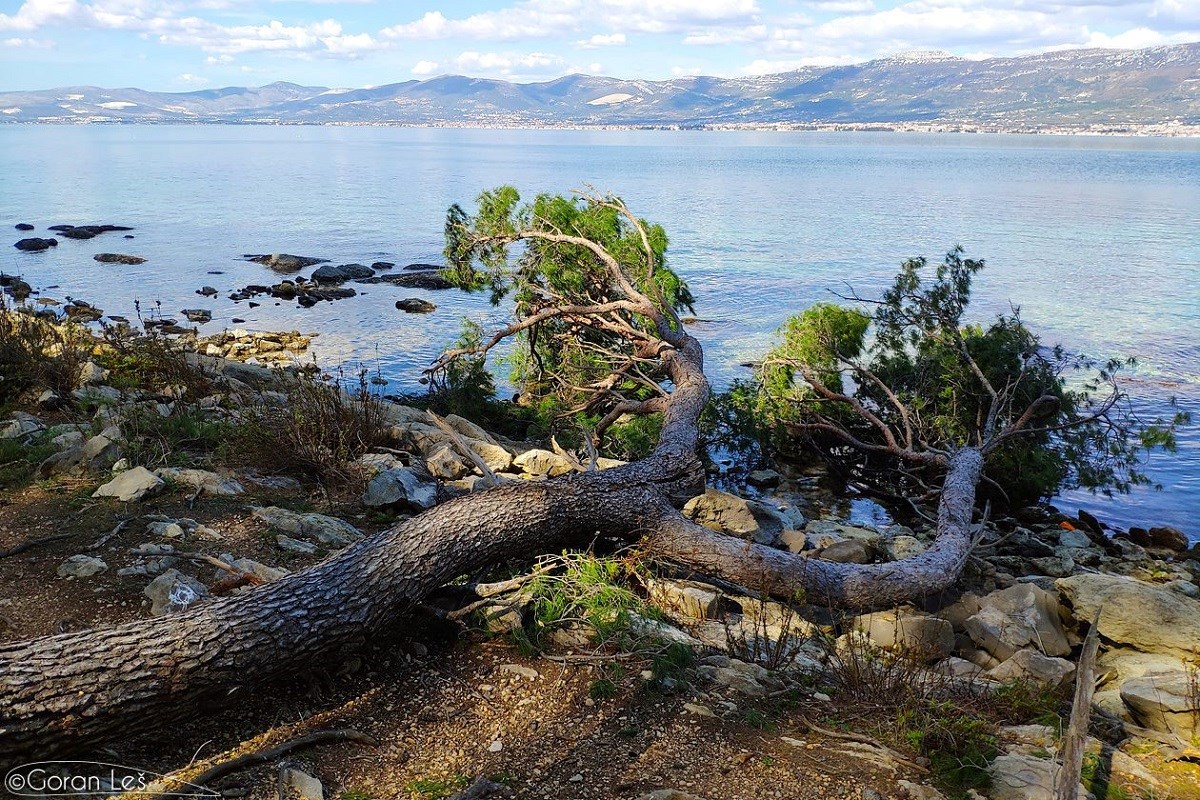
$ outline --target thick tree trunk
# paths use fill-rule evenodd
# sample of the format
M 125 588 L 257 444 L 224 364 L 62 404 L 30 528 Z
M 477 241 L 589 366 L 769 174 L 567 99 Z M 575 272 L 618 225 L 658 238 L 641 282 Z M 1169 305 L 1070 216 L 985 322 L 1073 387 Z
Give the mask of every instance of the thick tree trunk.
M 683 333 L 676 348 L 661 356 L 675 386 L 658 447 L 650 457 L 617 469 L 571 475 L 542 483 L 506 484 L 442 504 L 390 530 L 371 537 L 324 562 L 270 584 L 170 617 L 142 620 L 109 629 L 55 636 L 0 646 L 0 761 L 52 754 L 163 725 L 193 711 L 203 699 L 222 695 L 230 687 L 308 668 L 343 644 L 393 624 L 409 605 L 454 578 L 502 560 L 586 544 L 599 533 L 636 540 L 648 534 L 656 552 L 698 570 L 787 597 L 797 592 L 853 605 L 889 604 L 945 587 L 957 577 L 969 552 L 971 509 L 982 458 L 976 450 L 962 450 L 952 460 L 940 508 L 938 542 L 922 556 L 896 564 L 855 566 L 812 560 L 719 535 L 686 521 L 675 509 L 703 488 L 703 471 L 697 456 L 697 421 L 709 395 L 699 344 Z

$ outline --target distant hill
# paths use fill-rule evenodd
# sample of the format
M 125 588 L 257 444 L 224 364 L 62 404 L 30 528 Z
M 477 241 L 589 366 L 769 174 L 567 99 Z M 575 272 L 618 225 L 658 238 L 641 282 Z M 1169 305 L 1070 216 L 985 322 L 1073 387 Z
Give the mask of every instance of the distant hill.
M 1032 56 L 975 61 L 934 53 L 917 53 L 849 66 L 814 68 L 750 78 L 687 77 L 664 81 L 621 80 L 608 77 L 573 75 L 542 83 L 523 84 L 451 75 L 360 89 L 335 89 L 278 83 L 256 88 L 234 87 L 184 93 L 166 93 L 85 86 L 0 94 L 0 122 L 253 123 L 589 126 L 700 126 L 850 124 L 870 125 L 941 124 L 1009 129 L 1200 124 L 1200 43 L 1139 50 L 1067 50 Z

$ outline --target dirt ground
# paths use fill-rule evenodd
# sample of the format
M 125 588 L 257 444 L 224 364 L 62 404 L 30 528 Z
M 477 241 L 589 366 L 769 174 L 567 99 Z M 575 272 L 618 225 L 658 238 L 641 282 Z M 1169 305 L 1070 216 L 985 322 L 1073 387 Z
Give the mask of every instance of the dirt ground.
M 508 640 L 415 614 L 394 631 L 345 652 L 313 673 L 265 686 L 234 686 L 228 699 L 166 729 L 138 735 L 83 756 L 164 773 L 195 763 L 226 760 L 237 754 L 261 750 L 317 730 L 349 728 L 374 738 L 376 745 L 343 742 L 309 747 L 232 775 L 216 783 L 229 797 L 278 798 L 280 769 L 291 766 L 320 778 L 327 798 L 386 800 L 447 797 L 481 776 L 504 785 L 509 797 L 563 800 L 635 798 L 658 789 L 675 789 L 710 800 L 847 798 L 857 800 L 911 797 L 900 781 L 927 782 L 928 776 L 915 764 L 897 761 L 876 748 L 811 732 L 806 719 L 830 728 L 846 712 L 800 694 L 754 699 L 689 683 L 670 693 L 649 689 L 634 671 L 611 697 L 593 698 L 590 693 L 599 673 L 594 662 L 523 658 Z M 320 559 L 281 551 L 264 523 L 250 515 L 251 506 L 273 504 L 342 515 L 368 533 L 389 523 L 345 505 L 315 507 L 299 493 L 257 492 L 231 499 L 191 498 L 180 490 L 134 504 L 90 499 L 93 483 L 35 485 L 0 498 L 0 553 L 40 536 L 70 535 L 0 559 L 0 643 L 118 623 L 149 616 L 149 603 L 141 592 L 151 578 L 116 574 L 135 560 L 129 549 L 157 539 L 145 530 L 148 514 L 192 518 L 220 533 L 220 538 L 185 542 L 186 549 L 242 557 L 294 570 Z M 88 579 L 60 578 L 55 572 L 67 557 L 82 553 L 102 558 L 110 568 Z M 1164 769 L 1170 789 L 1157 797 L 1200 798 L 1196 767 Z M 176 565 L 211 585 L 218 573 L 209 565 Z

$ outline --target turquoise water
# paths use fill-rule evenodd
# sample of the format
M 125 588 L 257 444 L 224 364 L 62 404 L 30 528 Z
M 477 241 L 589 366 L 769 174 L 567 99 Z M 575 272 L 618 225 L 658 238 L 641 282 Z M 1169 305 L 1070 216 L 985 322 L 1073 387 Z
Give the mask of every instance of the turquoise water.
M 0 271 L 22 273 L 49 296 L 84 298 L 111 313 L 132 316 L 134 298 L 172 314 L 185 307 L 212 308 L 215 320 L 201 329 L 213 333 L 240 316 L 250 329 L 289 328 L 319 332 L 316 355 L 325 362 L 362 361 L 391 379 L 393 388 L 412 388 L 421 369 L 456 332 L 461 314 L 496 323 L 504 314 L 479 297 L 369 285 L 362 297 L 306 309 L 268 304 L 253 310 L 225 299 L 231 290 L 272 278 L 267 268 L 237 260 L 242 253 L 285 252 L 326 257 L 337 263 L 437 260 L 445 209 L 453 202 L 468 202 L 483 189 L 510 182 L 529 193 L 591 186 L 621 195 L 638 213 L 663 224 L 671 236 L 670 261 L 692 284 L 703 321 L 695 331 L 705 344 L 709 371 L 719 386 L 744 372 L 737 364 L 762 354 L 784 317 L 849 286 L 867 296 L 883 288 L 904 258 L 924 253 L 934 260 L 956 242 L 990 265 L 978 279 L 973 315 L 984 321 L 1014 304 L 1046 340 L 1097 357 L 1132 354 L 1141 362 L 1129 385 L 1145 414 L 1160 413 L 1171 396 L 1200 419 L 1200 140 L 868 133 L 517 131 L 286 127 L 32 127 L 0 125 L 0 223 L 116 223 L 137 226 L 132 242 L 108 234 L 37 255 L 0 247 Z M 1187 431 L 1176 456 L 1154 458 L 1150 471 L 1167 487 L 1111 502 L 1086 496 L 1061 498 L 1062 508 L 1087 507 L 1117 525 L 1173 523 L 1200 540 L 1200 432 Z M 440 305 L 432 316 L 405 315 L 392 308 L 396 298 L 422 296 Z M 95 263 L 90 256 L 100 251 L 128 252 L 149 259 L 137 268 Z M 222 291 L 210 301 L 193 294 L 206 283 Z

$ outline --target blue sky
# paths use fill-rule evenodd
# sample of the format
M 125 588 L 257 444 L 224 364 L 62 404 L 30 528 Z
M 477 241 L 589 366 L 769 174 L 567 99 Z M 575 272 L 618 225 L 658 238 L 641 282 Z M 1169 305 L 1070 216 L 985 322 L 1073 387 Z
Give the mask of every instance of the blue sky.
M 365 0 L 0 0 L 0 91 L 73 85 L 132 86 L 156 90 L 185 90 L 235 85 L 259 85 L 278 80 L 333 87 L 360 87 L 453 73 L 525 81 L 545 80 L 575 72 L 654 80 L 689 74 L 729 76 L 781 72 L 801 66 L 857 62 L 913 50 L 937 50 L 974 58 L 1015 55 L 1065 48 L 1094 47 L 1136 48 L 1200 40 L 1200 0 L 467 0 L 446 4 Z

